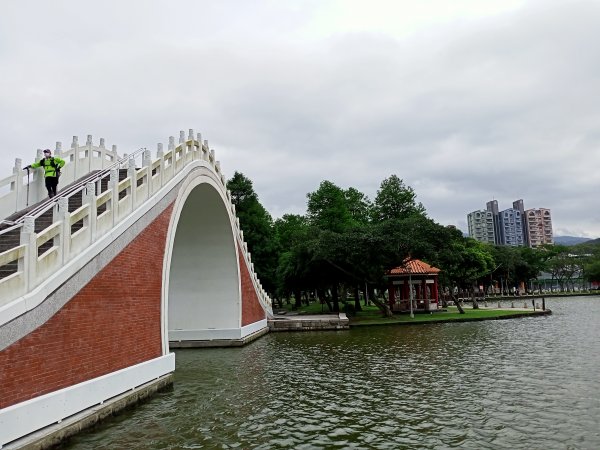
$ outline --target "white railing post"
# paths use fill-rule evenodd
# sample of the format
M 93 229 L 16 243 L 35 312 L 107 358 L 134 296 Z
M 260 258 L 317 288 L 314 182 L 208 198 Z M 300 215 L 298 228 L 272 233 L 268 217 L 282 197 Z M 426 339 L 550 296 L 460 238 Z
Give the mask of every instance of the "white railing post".
M 202 145 L 202 150 L 203 154 L 202 159 L 209 161 L 209 145 L 208 140 L 204 140 L 203 147 Z
M 80 178 L 79 172 L 78 169 L 79 151 L 78 136 L 73 136 L 72 145 L 71 143 L 71 148 L 73 152 L 73 162 L 72 160 L 73 168 L 74 180 Z
M 130 186 L 131 204 L 131 211 L 135 210 L 136 201 L 137 185 L 137 173 L 135 159 L 130 157 L 128 165 L 128 176 L 131 180 Z
M 82 205 L 89 204 L 89 214 L 85 220 L 84 218 L 84 226 L 90 227 L 89 228 L 90 244 L 95 242 L 96 234 L 97 217 L 96 198 L 96 188 L 95 183 L 91 182 L 87 182 L 85 192 L 82 198 Z
M 13 174 L 15 178 L 14 185 L 13 194 L 15 197 L 15 207 L 14 212 L 18 211 L 24 208 L 26 204 L 26 189 L 23 189 L 23 184 L 22 161 L 19 157 L 15 159 L 15 164 L 13 168 Z
M 71 225 L 70 222 L 70 214 L 68 210 L 68 198 L 64 197 L 60 197 L 54 207 L 53 212 L 53 223 L 62 222 L 58 235 L 53 238 L 53 245 L 58 246 L 58 260 L 61 264 L 65 264 L 70 258 Z
M 193 129 L 189 129 L 188 138 L 189 144 L 188 146 L 186 142 L 186 160 L 185 158 L 186 163 L 194 159 L 195 144 L 194 141 L 194 131 Z
M 84 155 L 87 159 L 87 173 L 91 172 L 92 168 L 92 135 L 87 135 L 86 145 L 86 149 L 84 153 Z
M 110 172 L 109 184 L 109 188 L 112 192 L 110 204 L 112 212 L 112 226 L 114 227 L 118 221 L 119 213 L 119 194 L 118 190 L 119 176 L 119 169 L 111 169 Z
M 31 216 L 27 216 L 24 218 L 23 227 L 21 228 L 20 241 L 20 245 L 25 245 L 25 254 L 23 260 L 23 266 L 24 282 L 26 287 L 26 291 L 28 292 L 35 287 L 34 285 L 37 258 L 37 252 L 35 228 L 35 217 Z
M 44 175 L 44 169 L 42 168 L 32 169 L 32 182 L 29 188 L 29 196 L 30 194 L 29 203 L 30 205 L 38 202 L 47 197 L 47 192 L 45 188 Z M 39 162 L 43 158 L 43 154 L 42 149 L 37 149 L 36 155 L 35 162 Z
M 196 137 L 196 141 L 198 146 L 197 151 L 195 147 L 194 148 L 195 150 L 194 159 L 202 159 L 202 138 L 201 133 L 197 133 Z
M 143 169 L 145 173 L 142 179 L 144 182 L 144 193 L 145 191 L 144 201 L 148 199 L 152 194 L 151 190 L 152 184 L 152 163 L 151 152 L 148 150 L 144 150 L 142 157 L 142 163 Z
M 174 175 L 179 172 L 182 168 L 185 161 L 186 152 L 185 133 L 182 129 L 179 135 L 179 161 L 176 157 L 177 153 L 174 153 L 174 160 L 175 164 Z
M 157 157 L 160 161 L 160 163 L 158 167 L 159 173 L 159 177 L 160 182 L 159 186 L 162 187 L 163 185 L 163 174 L 165 166 L 164 156 L 163 145 L 162 143 L 158 143 L 157 146 Z

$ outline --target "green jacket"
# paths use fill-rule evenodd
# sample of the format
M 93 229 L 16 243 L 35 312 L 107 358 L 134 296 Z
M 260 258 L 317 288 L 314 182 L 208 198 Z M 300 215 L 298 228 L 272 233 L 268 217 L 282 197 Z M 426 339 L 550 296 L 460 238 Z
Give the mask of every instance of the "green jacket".
M 45 177 L 57 177 L 57 170 L 59 171 L 65 165 L 65 161 L 63 159 L 56 157 L 52 157 L 50 158 L 44 158 L 37 162 L 35 162 L 30 166 L 33 168 L 43 167 L 45 172 Z

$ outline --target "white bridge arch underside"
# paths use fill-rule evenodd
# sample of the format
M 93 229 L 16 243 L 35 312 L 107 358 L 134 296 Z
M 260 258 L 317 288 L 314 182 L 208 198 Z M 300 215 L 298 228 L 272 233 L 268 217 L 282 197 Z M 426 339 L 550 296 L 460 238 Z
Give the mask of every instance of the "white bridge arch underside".
M 175 206 L 169 234 L 171 243 L 167 248 L 168 256 L 165 278 L 168 312 L 168 341 L 196 341 L 220 339 L 238 339 L 242 337 L 241 322 L 241 299 L 238 261 L 235 237 L 230 216 L 221 192 L 216 188 L 212 179 L 202 175 L 193 179 L 183 187 Z

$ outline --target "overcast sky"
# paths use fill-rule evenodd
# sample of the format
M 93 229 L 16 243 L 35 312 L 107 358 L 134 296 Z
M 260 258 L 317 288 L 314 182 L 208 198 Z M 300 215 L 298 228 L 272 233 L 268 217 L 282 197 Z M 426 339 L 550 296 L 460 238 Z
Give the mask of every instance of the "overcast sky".
M 466 214 L 496 198 L 501 209 L 512 207 L 512 201 L 523 197 L 526 208 L 543 207 L 552 209 L 555 235 L 600 237 L 600 52 L 598 41 L 600 10 L 599 1 L 513 0 L 356 0 L 72 1 L 2 0 L 0 14 L 0 179 L 10 174 L 16 156 L 30 163 L 37 148 L 54 147 L 56 140 L 68 147 L 74 134 L 84 143 L 88 133 L 125 153 L 144 146 L 152 149 L 182 129 L 195 128 L 214 148 L 227 178 L 239 170 L 252 180 L 262 203 L 275 218 L 287 213 L 305 213 L 307 193 L 315 190 L 325 178 L 344 188 L 352 186 L 373 198 L 382 180 L 394 173 L 412 186 L 432 219 L 466 230 Z

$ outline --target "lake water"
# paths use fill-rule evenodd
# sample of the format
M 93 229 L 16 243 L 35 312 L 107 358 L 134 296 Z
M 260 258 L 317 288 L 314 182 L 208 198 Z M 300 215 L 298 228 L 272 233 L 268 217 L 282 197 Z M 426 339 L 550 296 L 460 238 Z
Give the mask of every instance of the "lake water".
M 154 395 L 150 400 L 107 421 L 92 431 L 73 437 L 66 447 L 72 449 L 389 449 L 415 448 L 440 449 L 457 447 L 475 449 L 600 449 L 600 296 L 547 300 L 554 315 L 511 320 L 413 326 L 393 326 L 362 328 L 339 332 L 271 333 L 243 348 L 178 350 L 174 389 Z

